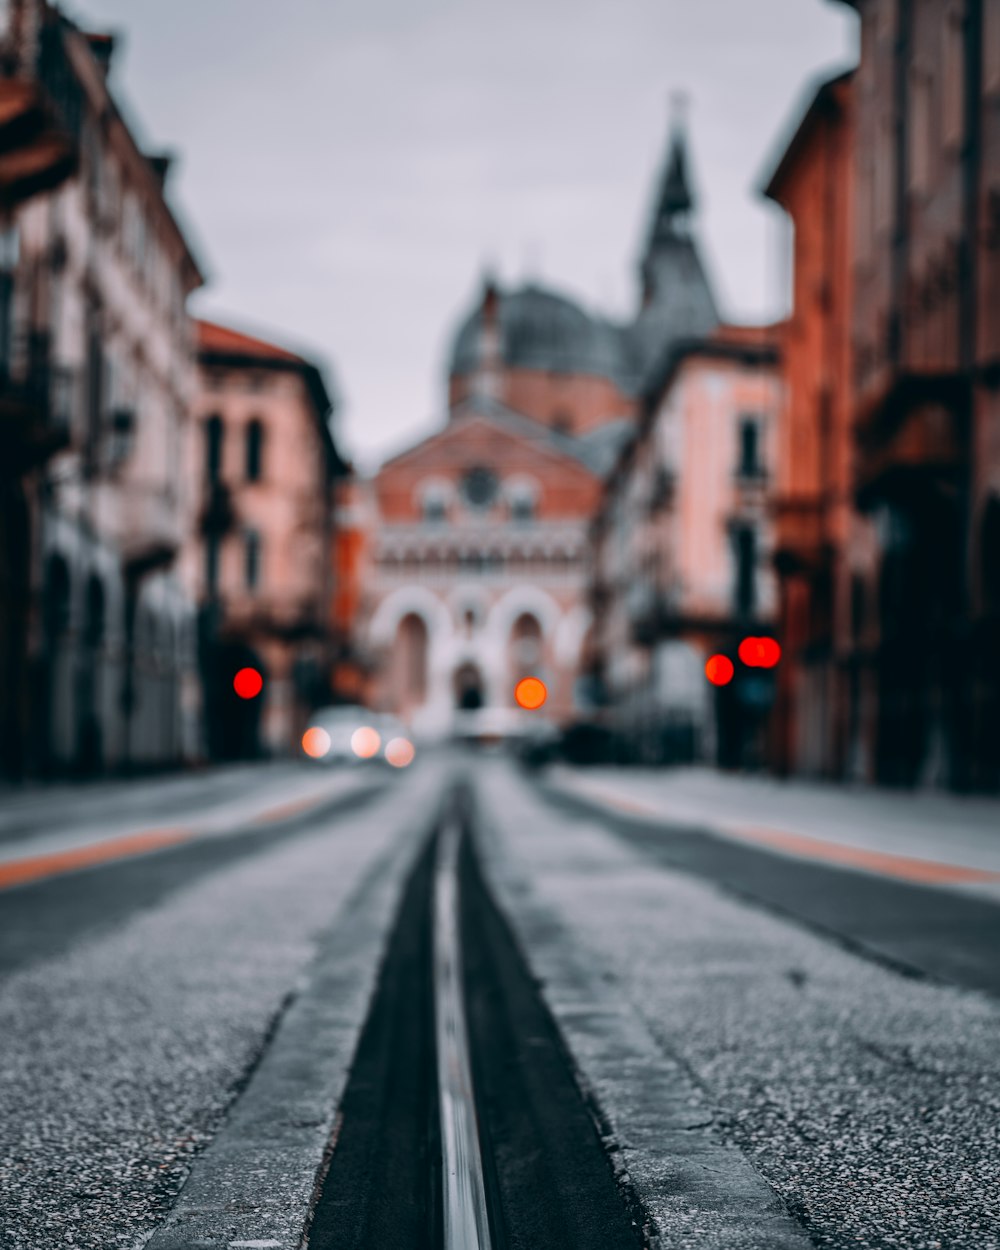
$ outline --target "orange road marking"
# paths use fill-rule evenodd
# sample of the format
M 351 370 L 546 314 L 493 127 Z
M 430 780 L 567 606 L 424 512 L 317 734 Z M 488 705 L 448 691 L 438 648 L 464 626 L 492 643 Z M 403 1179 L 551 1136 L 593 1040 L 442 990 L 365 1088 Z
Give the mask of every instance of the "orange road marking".
M 255 817 L 253 823 L 258 824 L 272 823 L 292 817 L 319 806 L 329 798 L 336 796 L 320 795 L 290 801 L 266 810 Z
M 188 840 L 194 836 L 194 831 L 186 829 L 162 829 L 127 835 L 88 845 L 0 864 L 0 890 L 51 876 L 59 875 L 93 865 L 143 854 Z
M 955 884 L 1000 882 L 1000 872 L 922 859 L 864 848 L 802 834 L 768 828 L 739 826 L 728 824 L 724 826 L 713 825 L 709 819 L 700 822 L 685 819 L 684 823 L 691 825 L 703 823 L 708 830 L 717 834 L 768 845 L 797 857 L 843 864 L 887 876 L 929 884 Z M 624 811 L 670 822 L 669 811 L 661 810 L 651 803 L 619 796 L 595 787 L 587 787 L 593 796 Z
M 817 859 L 857 867 L 880 874 L 918 882 L 934 884 L 989 882 L 1000 881 L 1000 872 L 921 859 L 863 848 L 800 834 L 765 828 L 733 828 L 727 832 L 742 839 L 766 844 L 801 857 Z

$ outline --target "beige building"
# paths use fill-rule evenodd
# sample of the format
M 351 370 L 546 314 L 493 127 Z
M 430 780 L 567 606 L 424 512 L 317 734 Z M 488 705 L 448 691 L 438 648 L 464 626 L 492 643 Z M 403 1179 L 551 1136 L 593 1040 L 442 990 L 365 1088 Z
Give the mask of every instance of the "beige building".
M 6 354 L 10 375 L 44 393 L 48 422 L 59 431 L 57 452 L 31 474 L 25 489 L 30 522 L 29 639 L 30 726 L 25 726 L 26 750 L 34 765 L 48 771 L 166 765 L 189 753 L 196 745 L 193 608 L 175 567 L 187 510 L 180 454 L 193 393 L 194 365 L 186 299 L 203 278 L 164 193 L 170 161 L 141 151 L 107 85 L 113 39 L 84 33 L 54 9 L 46 8 L 38 40 L 46 72 L 58 65 L 60 91 L 72 100 L 79 154 L 78 170 L 67 182 L 26 202 L 8 219 L 5 249 L 10 263 Z
M 206 747 L 213 759 L 288 753 L 295 748 L 311 708 L 329 699 L 331 673 L 341 639 L 334 637 L 334 481 L 345 471 L 331 433 L 332 401 L 318 366 L 274 344 L 214 323 L 198 322 L 199 386 L 188 447 L 186 476 L 193 488 L 193 524 L 184 556 L 185 582 L 200 608 Z M 265 680 L 259 697 L 242 701 L 233 690 L 233 676 L 243 666 L 257 669 Z
M 708 338 L 673 345 L 650 380 L 645 410 L 634 441 L 626 448 L 611 475 L 593 528 L 595 625 L 589 663 L 606 706 L 605 717 L 624 758 L 733 760 L 733 755 L 760 749 L 761 720 L 752 706 L 772 697 L 762 680 L 737 682 L 717 694 L 705 677 L 705 660 L 717 651 L 736 659 L 742 637 L 771 631 L 776 611 L 770 499 L 778 420 L 783 400 L 773 332 L 766 328 L 722 326 Z

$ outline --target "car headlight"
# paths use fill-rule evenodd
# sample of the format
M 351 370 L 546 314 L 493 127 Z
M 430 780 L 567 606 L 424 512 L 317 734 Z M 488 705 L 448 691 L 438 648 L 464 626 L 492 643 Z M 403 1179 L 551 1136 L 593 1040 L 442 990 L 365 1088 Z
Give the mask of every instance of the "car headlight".
M 394 767 L 403 768 L 409 765 L 415 757 L 415 749 L 412 743 L 405 737 L 397 737 L 390 740 L 386 745 L 384 754 L 387 762 Z
M 381 745 L 381 737 L 377 730 L 370 726 L 361 726 L 352 733 L 351 740 L 351 746 L 356 756 L 362 759 L 369 759 L 376 755 Z

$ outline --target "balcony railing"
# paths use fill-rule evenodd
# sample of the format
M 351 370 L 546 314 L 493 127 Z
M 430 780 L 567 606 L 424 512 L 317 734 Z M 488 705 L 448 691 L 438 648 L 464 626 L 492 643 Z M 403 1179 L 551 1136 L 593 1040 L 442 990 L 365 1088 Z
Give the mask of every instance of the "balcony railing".
M 121 549 L 126 570 L 131 577 L 138 577 L 168 567 L 173 561 L 181 542 L 183 533 L 182 517 L 178 499 L 172 488 L 165 485 L 135 481 L 119 485 L 121 508 Z
M 83 93 L 67 54 L 65 29 L 62 18 L 54 11 L 44 17 L 33 64 L 17 59 L 9 75 L 0 80 L 0 205 L 9 209 L 38 193 L 54 189 L 71 176 L 77 166 L 83 111 Z
M 10 376 L 0 369 L 0 447 L 6 463 L 21 471 L 34 467 L 68 445 L 81 390 L 82 377 L 79 370 L 53 362 L 50 351 L 50 340 L 47 334 L 38 333 L 30 335 L 24 371 Z

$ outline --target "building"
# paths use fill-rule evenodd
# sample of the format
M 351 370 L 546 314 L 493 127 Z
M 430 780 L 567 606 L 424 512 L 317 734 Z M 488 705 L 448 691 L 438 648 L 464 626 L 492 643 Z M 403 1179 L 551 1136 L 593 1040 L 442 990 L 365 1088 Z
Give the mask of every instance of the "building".
M 784 394 L 778 371 L 779 353 L 775 328 L 720 325 L 710 336 L 671 343 L 648 382 L 635 438 L 624 448 L 608 480 L 592 529 L 594 632 L 587 660 L 617 758 L 651 763 L 705 759 L 729 765 L 763 762 L 766 719 L 773 697 L 771 673 L 739 671 L 737 652 L 743 637 L 772 633 L 776 614 L 776 587 L 772 568 L 773 528 L 770 506 L 777 435 Z M 737 665 L 738 679 L 716 690 L 705 680 L 705 661 L 714 653 L 727 654 Z
M 885 782 L 997 787 L 1000 782 L 1000 608 L 996 570 L 1000 562 L 1000 183 L 1000 18 L 996 4 L 977 0 L 932 0 L 898 5 L 887 0 L 866 0 L 856 6 L 861 20 L 861 55 L 856 77 L 856 220 L 853 275 L 854 413 L 858 445 L 856 491 L 859 505 L 872 521 L 875 542 L 856 554 L 856 659 L 863 696 L 872 711 L 863 764 L 866 775 Z
M 184 559 L 186 581 L 200 609 L 206 752 L 215 759 L 290 753 L 295 749 L 311 709 L 330 700 L 332 671 L 346 640 L 334 630 L 334 485 L 347 469 L 338 453 L 331 430 L 333 404 L 321 371 L 314 363 L 282 347 L 222 325 L 198 322 L 198 388 L 188 452 L 188 475 L 196 491 L 195 516 Z M 234 675 L 243 667 L 254 667 L 264 679 L 259 697 L 242 701 L 233 688 Z
M 787 394 L 776 441 L 774 493 L 774 560 L 779 582 L 779 633 L 783 648 L 773 726 L 772 759 L 777 772 L 831 777 L 852 775 L 858 764 L 866 717 L 854 656 L 851 549 L 863 545 L 865 524 L 854 508 L 854 442 L 851 339 L 854 185 L 853 70 L 825 81 L 809 90 L 808 102 L 763 191 L 787 212 L 792 230 L 792 309 L 782 331 L 782 365 Z
M 194 361 L 186 299 L 203 278 L 166 196 L 167 157 L 142 152 L 106 81 L 114 47 L 111 37 L 83 32 L 53 7 L 19 4 L 9 7 L 34 54 L 42 90 L 51 81 L 53 94 L 20 115 L 16 135 L 56 135 L 38 142 L 43 154 L 64 151 L 63 117 L 77 156 L 72 177 L 27 179 L 34 195 L 6 209 L 3 348 L 9 385 L 5 402 L 22 429 L 34 429 L 21 474 L 15 595 L 24 617 L 23 647 L 17 661 L 19 688 L 9 701 L 6 751 L 14 772 L 24 765 L 47 773 L 164 766 L 186 757 L 195 744 L 196 724 L 193 610 L 174 565 L 187 515 L 181 452 L 192 396 Z M 19 151 L 0 158 L 0 182 L 9 177 L 12 162 L 42 160 Z
M 42 3 L 20 1 L 6 5 L 0 20 L 0 773 L 18 778 L 26 767 L 31 708 L 28 662 L 33 550 L 33 491 L 41 466 L 67 442 L 66 416 L 45 359 L 38 353 L 14 351 L 13 323 L 19 254 L 19 234 L 15 219 L 17 210 L 34 197 L 61 186 L 76 171 L 79 153 L 76 80 L 64 72 L 66 57 L 61 26 L 46 18 Z
M 361 631 L 381 675 L 371 694 L 376 703 L 440 731 L 450 727 L 457 711 L 511 708 L 517 678 L 532 672 L 548 682 L 548 715 L 564 721 L 590 707 L 590 691 L 579 675 L 591 625 L 588 526 L 600 495 L 602 480 L 634 426 L 637 400 L 646 374 L 667 344 L 680 333 L 710 332 L 717 320 L 715 305 L 689 224 L 693 204 L 688 185 L 684 133 L 676 121 L 640 265 L 641 297 L 635 316 L 624 325 L 587 311 L 571 298 L 533 283 L 508 291 L 491 279 L 454 336 L 449 369 L 447 421 L 443 429 L 385 464 L 372 483 L 377 512 Z

